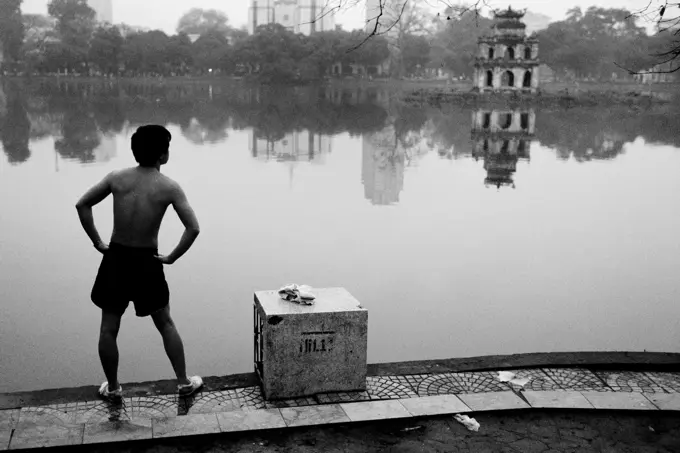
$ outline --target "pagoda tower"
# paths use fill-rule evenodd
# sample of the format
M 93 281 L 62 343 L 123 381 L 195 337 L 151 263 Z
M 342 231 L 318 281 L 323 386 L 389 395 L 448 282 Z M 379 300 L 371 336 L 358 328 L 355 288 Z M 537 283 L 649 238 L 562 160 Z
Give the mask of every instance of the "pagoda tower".
M 535 93 L 538 87 L 539 77 L 538 40 L 534 35 L 526 37 L 526 26 L 521 20 L 527 10 L 514 10 L 510 7 L 506 10 L 494 10 L 494 22 L 491 35 L 478 38 L 478 52 L 474 66 L 474 85 L 476 90 L 480 92 L 526 92 Z

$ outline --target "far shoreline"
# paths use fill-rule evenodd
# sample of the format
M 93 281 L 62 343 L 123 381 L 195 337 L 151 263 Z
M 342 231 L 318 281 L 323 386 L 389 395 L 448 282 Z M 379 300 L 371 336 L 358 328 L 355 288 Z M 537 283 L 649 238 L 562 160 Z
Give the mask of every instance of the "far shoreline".
M 34 84 L 59 82 L 98 85 L 119 84 L 123 86 L 143 85 L 161 87 L 188 85 L 212 85 L 235 86 L 247 88 L 279 89 L 284 88 L 296 90 L 300 89 L 326 87 L 342 89 L 360 89 L 385 88 L 397 94 L 400 100 L 414 107 L 473 106 L 481 104 L 502 107 L 528 106 L 533 107 L 590 107 L 614 105 L 628 106 L 633 109 L 661 106 L 672 107 L 680 105 L 680 83 L 660 83 L 651 85 L 628 81 L 596 82 L 548 82 L 541 84 L 536 94 L 504 93 L 479 94 L 474 91 L 471 81 L 398 79 L 377 78 L 372 80 L 357 78 L 331 78 L 307 83 L 279 84 L 263 84 L 251 79 L 233 76 L 182 76 L 160 77 L 99 77 L 42 75 L 38 76 L 1 76 L 0 80 L 30 85 Z

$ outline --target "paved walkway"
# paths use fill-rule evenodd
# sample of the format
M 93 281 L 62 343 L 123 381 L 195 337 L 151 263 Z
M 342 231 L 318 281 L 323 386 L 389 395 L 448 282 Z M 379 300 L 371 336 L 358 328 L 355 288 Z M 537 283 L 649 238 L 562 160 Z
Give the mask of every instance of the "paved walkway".
M 195 435 L 394 419 L 405 419 L 424 416 L 492 411 L 553 408 L 603 410 L 680 411 L 680 373 L 587 370 L 583 368 L 539 368 L 535 369 L 510 370 L 519 377 L 531 379 L 523 387 L 500 381 L 498 371 L 367 377 L 367 391 L 351 393 L 320 394 L 313 397 L 273 402 L 264 401 L 258 387 L 202 392 L 189 399 L 180 399 L 175 395 L 125 398 L 121 404 L 114 405 L 100 401 L 89 401 L 21 408 L 0 411 L 0 449 L 14 449 L 104 443 Z

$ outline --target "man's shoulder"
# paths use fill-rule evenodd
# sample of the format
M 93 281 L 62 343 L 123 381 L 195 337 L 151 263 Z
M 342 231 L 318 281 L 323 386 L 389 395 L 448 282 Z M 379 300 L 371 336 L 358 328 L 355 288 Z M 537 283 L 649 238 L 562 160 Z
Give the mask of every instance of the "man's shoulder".
M 182 189 L 179 183 L 167 175 L 161 174 L 159 180 L 163 191 L 170 199 L 174 201 L 181 197 Z
M 160 180 L 165 187 L 171 190 L 176 190 L 180 188 L 180 187 L 179 183 L 170 177 L 166 175 L 161 173 L 160 176 Z
M 107 176 L 107 178 L 114 179 L 119 179 L 127 176 L 131 174 L 133 170 L 133 168 L 129 167 L 125 168 L 117 169 L 111 171 Z

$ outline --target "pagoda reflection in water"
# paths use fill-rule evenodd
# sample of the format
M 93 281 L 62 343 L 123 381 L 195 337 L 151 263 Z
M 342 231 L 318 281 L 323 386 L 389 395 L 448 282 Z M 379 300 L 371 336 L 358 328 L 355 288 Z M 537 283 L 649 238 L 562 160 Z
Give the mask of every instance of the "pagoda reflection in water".
M 482 157 L 487 175 L 484 182 L 486 186 L 496 186 L 499 190 L 501 186 L 510 186 L 515 188 L 513 177 L 517 168 L 517 164 L 520 159 L 530 160 L 530 146 L 535 130 L 535 112 L 531 109 L 486 110 L 481 109 L 473 112 L 472 121 L 473 156 L 476 160 Z

